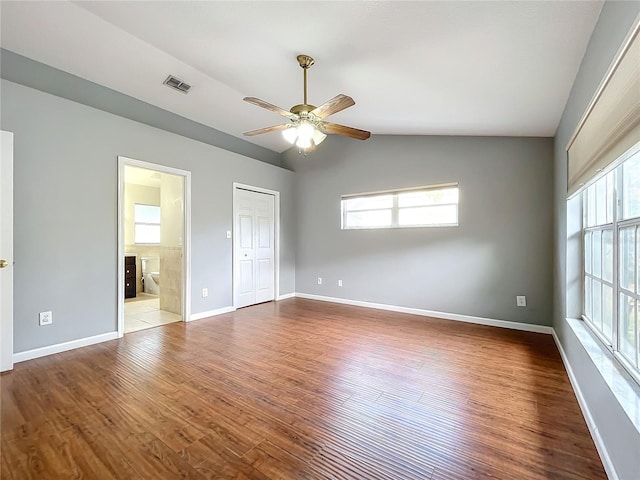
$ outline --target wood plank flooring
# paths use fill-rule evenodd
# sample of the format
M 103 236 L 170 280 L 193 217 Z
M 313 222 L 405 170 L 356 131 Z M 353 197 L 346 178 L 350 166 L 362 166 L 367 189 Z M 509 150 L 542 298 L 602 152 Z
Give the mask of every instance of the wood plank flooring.
M 185 324 L 171 324 L 127 335 L 122 339 L 17 364 L 13 372 L 1 376 L 1 479 L 292 479 L 398 479 L 442 480 L 465 479 L 602 479 L 606 477 L 551 336 L 299 299 L 248 307 L 233 313 Z

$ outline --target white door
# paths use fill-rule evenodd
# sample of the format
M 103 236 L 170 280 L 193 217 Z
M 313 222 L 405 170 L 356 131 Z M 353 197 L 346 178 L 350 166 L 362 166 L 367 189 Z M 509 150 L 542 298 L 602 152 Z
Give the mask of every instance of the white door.
M 237 308 L 273 300 L 275 296 L 274 259 L 274 232 L 275 228 L 274 215 L 274 195 L 236 188 L 234 194 L 235 226 L 235 250 L 234 271 L 236 296 L 235 307 Z
M 0 371 L 5 371 L 13 369 L 13 132 L 0 131 L 0 144 Z

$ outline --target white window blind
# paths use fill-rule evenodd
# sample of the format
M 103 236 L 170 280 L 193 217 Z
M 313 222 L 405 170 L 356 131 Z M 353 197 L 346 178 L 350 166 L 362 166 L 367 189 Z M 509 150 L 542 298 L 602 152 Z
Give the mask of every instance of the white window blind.
M 636 22 L 626 39 L 596 94 L 589 106 L 567 148 L 568 158 L 568 196 L 572 196 L 603 170 L 640 141 L 640 22 Z

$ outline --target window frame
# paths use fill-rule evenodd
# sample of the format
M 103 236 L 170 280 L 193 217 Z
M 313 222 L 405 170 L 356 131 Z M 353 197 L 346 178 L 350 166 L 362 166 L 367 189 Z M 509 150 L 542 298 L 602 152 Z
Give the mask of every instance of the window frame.
M 459 200 L 460 194 L 458 181 L 450 183 L 389 190 L 386 190 L 362 193 L 341 195 L 340 207 L 341 211 L 341 230 L 360 230 L 383 229 L 414 228 L 432 228 L 455 227 L 459 226 Z M 409 225 L 401 225 L 399 222 L 400 211 L 405 209 L 437 207 L 442 207 L 444 206 L 455 206 L 456 214 L 455 223 L 433 223 Z M 457 192 L 457 201 L 454 203 L 449 202 L 430 205 L 420 205 L 405 207 L 400 207 L 398 198 L 400 194 L 414 192 L 424 192 L 438 190 L 447 190 L 455 188 Z M 373 226 L 369 225 L 363 226 L 349 226 L 347 223 L 347 214 L 353 212 L 366 212 L 381 211 L 384 210 L 391 210 L 391 223 L 387 225 Z M 357 209 L 350 210 L 346 208 L 346 201 L 357 198 L 378 197 L 387 195 L 392 196 L 392 203 L 390 207 L 383 208 Z
M 582 226 L 581 230 L 582 244 L 582 318 L 596 338 L 611 352 L 613 356 L 638 384 L 640 384 L 640 317 L 640 285 L 638 281 L 640 270 L 639 248 L 640 244 L 640 214 L 633 217 L 623 219 L 624 172 L 623 168 L 624 162 L 640 154 L 639 150 L 636 154 L 623 156 L 609 168 L 591 181 L 581 192 Z M 600 329 L 594 320 L 593 306 L 591 307 L 591 318 L 587 313 L 587 278 L 598 281 L 603 285 L 612 286 L 612 337 L 610 341 Z M 594 274 L 593 264 L 587 273 L 586 244 L 587 233 L 612 231 L 612 281 L 605 280 L 602 259 L 600 277 Z M 612 221 L 597 225 L 597 210 L 595 215 L 596 225 L 588 225 L 589 205 L 588 189 L 609 174 L 613 174 L 613 192 L 606 192 L 605 205 L 612 204 Z M 635 365 L 622 353 L 621 327 L 621 294 L 635 300 Z M 621 285 L 621 230 L 630 227 L 635 228 L 634 245 L 634 292 Z M 604 258 L 604 242 L 600 241 L 601 259 Z M 604 298 L 601 293 L 601 311 L 603 311 Z M 593 305 L 593 287 L 591 287 L 590 298 Z M 591 240 L 591 259 L 593 255 L 593 240 Z M 604 325 L 604 318 L 601 313 L 601 324 Z M 596 193 L 593 197 L 598 198 Z
M 134 245 L 161 245 L 161 234 L 160 230 L 161 226 L 161 207 L 158 205 L 139 203 L 134 203 Z M 160 219 L 157 223 L 153 222 L 141 222 L 137 221 L 136 210 L 136 206 L 139 205 L 149 207 L 154 207 L 158 209 L 160 214 Z M 138 242 L 136 236 L 137 229 L 135 228 L 139 225 L 146 226 L 157 226 L 159 230 L 158 238 L 158 242 Z

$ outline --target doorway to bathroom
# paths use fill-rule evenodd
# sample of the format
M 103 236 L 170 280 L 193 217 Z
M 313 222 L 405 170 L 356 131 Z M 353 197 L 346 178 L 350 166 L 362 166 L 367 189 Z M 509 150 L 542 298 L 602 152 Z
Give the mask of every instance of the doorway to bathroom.
M 189 207 L 190 193 L 190 172 L 123 157 L 119 157 L 118 260 L 119 285 L 118 294 L 118 332 L 120 336 L 140 330 L 189 319 L 189 253 L 190 213 Z

